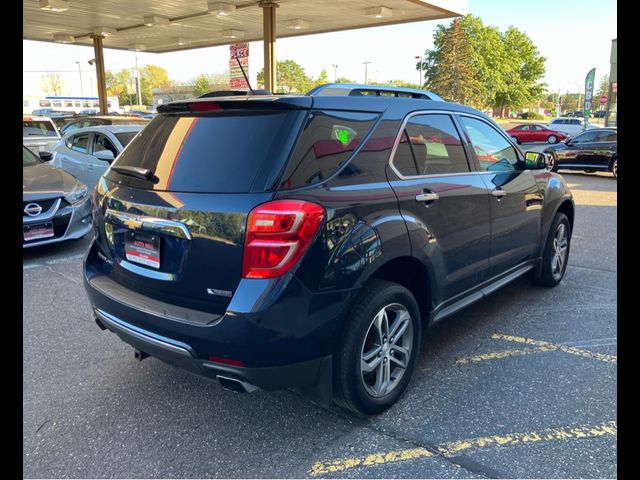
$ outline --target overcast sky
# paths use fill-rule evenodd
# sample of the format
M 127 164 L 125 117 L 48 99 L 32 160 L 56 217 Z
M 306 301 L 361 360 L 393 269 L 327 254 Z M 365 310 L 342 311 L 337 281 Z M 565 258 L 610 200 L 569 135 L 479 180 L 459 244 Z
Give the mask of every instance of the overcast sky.
M 485 24 L 496 26 L 503 30 L 512 25 L 525 32 L 547 59 L 547 72 L 544 80 L 552 91 L 577 91 L 584 88 L 584 77 L 591 68 L 596 68 L 596 84 L 603 75 L 609 72 L 609 57 L 612 39 L 617 37 L 617 6 L 615 0 L 538 0 L 534 1 L 486 0 L 469 0 L 468 11 L 481 17 Z M 415 69 L 415 57 L 433 46 L 432 40 L 434 28 L 443 21 L 432 21 L 282 39 L 277 41 L 276 54 L 278 60 L 293 59 L 304 67 L 308 75 L 316 77 L 322 69 L 326 69 L 331 81 L 334 77 L 333 63 L 338 65 L 337 74 L 360 82 L 364 81 L 364 61 L 369 61 L 368 78 L 382 81 L 400 79 L 416 83 L 420 74 Z M 84 94 L 96 94 L 95 71 L 87 62 L 93 57 L 93 48 L 42 42 L 23 41 L 23 89 L 25 95 L 42 95 L 40 78 L 44 71 L 61 71 L 66 94 L 80 95 L 80 84 L 77 61 L 81 61 Z M 155 64 L 167 69 L 172 79 L 186 81 L 203 72 L 208 73 L 224 72 L 228 65 L 229 51 L 227 46 L 161 54 L 138 53 L 138 65 Z M 134 52 L 105 49 L 105 62 L 107 71 L 133 67 L 135 61 Z M 253 74 L 263 67 L 262 42 L 251 42 L 250 68 Z

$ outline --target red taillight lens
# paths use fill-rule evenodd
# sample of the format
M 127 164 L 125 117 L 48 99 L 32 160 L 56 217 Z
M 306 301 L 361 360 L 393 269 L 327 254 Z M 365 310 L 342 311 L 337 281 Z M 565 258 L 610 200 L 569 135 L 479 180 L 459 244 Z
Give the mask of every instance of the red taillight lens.
M 273 278 L 288 272 L 300 259 L 314 238 L 324 218 L 324 211 L 322 207 L 313 203 L 296 200 L 277 200 L 258 206 L 249 213 L 245 238 L 243 265 L 243 278 Z

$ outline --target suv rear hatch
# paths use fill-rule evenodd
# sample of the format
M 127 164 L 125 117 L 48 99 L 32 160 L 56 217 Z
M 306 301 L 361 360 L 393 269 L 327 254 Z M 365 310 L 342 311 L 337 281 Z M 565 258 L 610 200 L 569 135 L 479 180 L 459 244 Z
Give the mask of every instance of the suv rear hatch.
M 108 278 L 139 294 L 182 307 L 219 314 L 223 314 L 242 276 L 243 248 L 247 216 L 254 207 L 272 199 L 275 185 L 312 103 L 310 97 L 293 97 L 281 99 L 273 98 L 195 101 L 163 106 L 158 114 L 125 149 L 98 184 L 96 195 L 96 243 L 113 267 L 102 269 Z

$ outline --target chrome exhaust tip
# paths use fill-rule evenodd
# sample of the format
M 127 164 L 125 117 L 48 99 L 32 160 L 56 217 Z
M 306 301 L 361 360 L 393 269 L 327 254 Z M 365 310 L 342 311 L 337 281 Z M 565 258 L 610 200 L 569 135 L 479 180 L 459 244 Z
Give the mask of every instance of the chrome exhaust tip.
M 216 378 L 221 386 L 225 389 L 228 390 L 241 393 L 250 393 L 258 389 L 258 387 L 247 382 L 234 378 L 228 377 L 221 375 L 217 375 Z

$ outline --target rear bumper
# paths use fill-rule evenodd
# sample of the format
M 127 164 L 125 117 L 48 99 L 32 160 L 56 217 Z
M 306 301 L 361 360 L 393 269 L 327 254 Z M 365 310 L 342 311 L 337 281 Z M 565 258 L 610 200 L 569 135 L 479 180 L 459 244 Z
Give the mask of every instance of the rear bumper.
M 221 375 L 245 381 L 266 390 L 294 387 L 322 387 L 331 369 L 331 356 L 340 327 L 343 310 L 348 306 L 353 290 L 319 293 L 311 293 L 294 277 L 278 293 L 264 280 L 238 287 L 234 300 L 242 298 L 233 309 L 233 302 L 222 315 L 171 304 L 140 294 L 111 279 L 109 272 L 119 267 L 105 257 L 94 242 L 85 260 L 84 285 L 99 325 L 107 328 L 136 349 L 177 367 L 211 378 Z M 248 289 L 253 295 L 245 294 Z
M 116 317 L 98 309 L 94 309 L 95 320 L 101 328 L 105 328 L 118 335 L 121 339 L 136 349 L 141 351 L 164 362 L 199 375 L 214 379 L 219 375 L 244 381 L 265 390 L 274 390 L 296 386 L 313 386 L 319 384 L 319 376 L 323 366 L 331 363 L 331 355 L 293 364 L 262 368 L 247 368 L 216 363 L 196 358 L 192 348 L 188 345 L 174 340 L 159 336 L 151 332 L 140 329 Z

